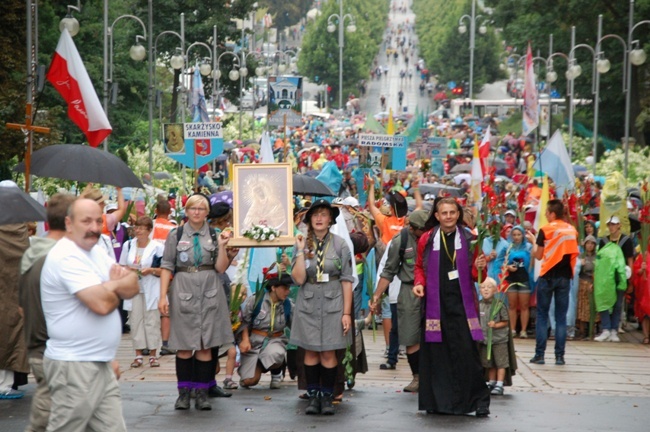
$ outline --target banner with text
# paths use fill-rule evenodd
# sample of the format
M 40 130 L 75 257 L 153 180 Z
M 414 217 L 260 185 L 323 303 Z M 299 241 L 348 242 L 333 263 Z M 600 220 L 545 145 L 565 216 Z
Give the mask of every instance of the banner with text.
M 193 123 L 163 124 L 165 152 L 168 157 L 190 168 L 196 169 L 210 162 L 223 153 L 223 134 L 221 122 L 197 122 Z
M 379 147 L 388 147 L 386 148 L 404 147 L 405 143 L 405 138 L 406 137 L 402 136 L 379 134 L 358 134 L 358 146 Z

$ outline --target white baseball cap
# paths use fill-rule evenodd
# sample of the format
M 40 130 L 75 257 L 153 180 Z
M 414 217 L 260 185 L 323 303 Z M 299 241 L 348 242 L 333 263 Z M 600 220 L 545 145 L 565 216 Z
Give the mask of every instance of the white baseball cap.
M 355 198 L 351 196 L 349 196 L 342 200 L 341 203 L 342 204 L 346 206 L 355 207 L 359 207 L 359 201 Z
M 612 216 L 608 219 L 607 224 L 619 224 L 621 223 L 619 218 L 616 216 Z

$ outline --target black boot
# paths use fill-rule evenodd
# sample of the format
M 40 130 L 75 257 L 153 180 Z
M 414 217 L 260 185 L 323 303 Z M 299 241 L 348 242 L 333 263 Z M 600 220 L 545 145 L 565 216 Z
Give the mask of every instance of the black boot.
M 208 401 L 208 390 L 204 388 L 198 389 L 196 391 L 195 408 L 198 410 L 211 410 L 212 408 L 211 404 Z
M 333 403 L 333 394 L 331 393 L 321 393 L 321 414 L 324 415 L 334 415 L 335 411 Z
M 190 405 L 190 389 L 185 387 L 178 389 L 179 395 L 178 399 L 175 403 L 175 410 L 185 410 L 189 409 Z
M 321 401 L 320 396 L 318 391 L 314 390 L 311 390 L 308 392 L 309 396 L 309 404 L 305 411 L 306 415 L 316 415 L 321 413 Z

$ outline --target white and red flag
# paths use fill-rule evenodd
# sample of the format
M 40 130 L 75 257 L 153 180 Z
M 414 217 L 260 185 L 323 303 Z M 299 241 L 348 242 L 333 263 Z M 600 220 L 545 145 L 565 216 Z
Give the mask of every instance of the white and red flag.
M 111 133 L 112 128 L 102 107 L 83 62 L 68 31 L 63 29 L 46 78 L 62 96 L 68 105 L 68 114 L 71 119 L 84 133 L 90 145 L 96 147 Z
M 523 100 L 523 112 L 522 131 L 525 136 L 533 132 L 539 125 L 539 104 L 537 88 L 536 88 L 534 75 L 532 49 L 529 42 L 527 51 L 526 60 L 524 85 Z

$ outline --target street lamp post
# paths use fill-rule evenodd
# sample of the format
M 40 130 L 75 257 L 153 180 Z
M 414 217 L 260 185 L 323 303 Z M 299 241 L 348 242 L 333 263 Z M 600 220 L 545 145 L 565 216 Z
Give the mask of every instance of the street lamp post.
M 549 105 L 548 112 L 549 117 L 548 138 L 549 138 L 553 135 L 552 124 L 552 117 L 553 113 L 552 106 L 552 92 L 551 85 L 557 81 L 558 76 L 554 69 L 553 58 L 558 57 L 564 58 L 567 63 L 567 68 L 569 64 L 569 58 L 566 54 L 559 52 L 553 53 L 553 34 L 550 34 L 549 39 L 549 55 L 546 60 L 546 71 L 545 80 L 547 84 L 547 92 L 549 99 Z M 568 81 L 567 83 L 567 90 L 568 88 Z
M 624 170 L 624 174 L 627 179 L 628 173 L 629 139 L 630 127 L 631 105 L 632 65 L 637 66 L 643 64 L 646 60 L 647 56 L 644 50 L 639 46 L 639 42 L 633 40 L 633 32 L 640 26 L 644 24 L 650 24 L 650 20 L 644 20 L 634 24 L 634 0 L 630 0 L 629 11 L 629 20 L 627 46 L 626 75 L 625 79 L 627 90 L 625 104 L 624 147 L 625 145 Z
M 464 15 L 460 17 L 458 30 L 460 34 L 466 33 L 467 27 L 463 22 L 464 20 L 468 20 L 470 24 L 470 49 L 469 92 L 470 104 L 471 102 L 472 115 L 474 114 L 473 91 L 474 56 L 476 31 L 476 23 L 478 19 L 482 18 L 482 15 L 476 15 L 476 0 L 472 0 L 471 11 L 471 15 Z M 484 35 L 487 31 L 486 22 L 483 22 L 479 27 L 479 33 Z
M 339 57 L 339 109 L 342 109 L 343 87 L 343 58 L 344 36 L 344 22 L 347 17 L 349 20 L 349 24 L 345 30 L 352 33 L 356 31 L 356 26 L 354 17 L 350 14 L 343 14 L 343 0 L 339 0 L 339 13 L 330 15 L 327 21 L 327 32 L 333 33 L 336 29 L 334 22 L 335 18 L 338 22 L 338 35 Z
M 157 45 L 159 38 L 165 35 L 171 35 L 175 36 L 180 40 L 181 46 L 184 46 L 184 39 L 183 35 L 184 31 L 184 14 L 180 13 L 181 27 L 181 32 L 180 34 L 174 31 L 163 31 L 156 36 L 152 49 L 152 61 L 157 58 Z M 154 64 L 150 74 L 152 78 L 152 97 L 148 102 L 153 115 L 153 107 L 154 101 L 153 94 L 156 90 L 156 68 Z M 151 119 L 149 129 L 149 138 L 150 160 L 150 171 L 152 171 L 152 164 L 153 166 L 152 157 L 153 135 L 153 121 Z M 173 67 L 179 63 L 182 64 L 183 60 L 182 55 L 173 55 L 170 60 L 170 63 Z M 160 110 L 159 123 L 159 128 L 162 128 L 162 110 Z M 161 134 L 159 129 L 159 134 L 162 140 Z
M 104 110 L 107 116 L 108 114 L 109 86 L 110 88 L 113 82 L 113 37 L 115 25 L 122 19 L 131 19 L 137 21 L 142 27 L 143 35 L 136 35 L 136 41 L 130 50 L 130 57 L 136 61 L 143 61 L 147 54 L 146 50 L 140 43 L 141 38 L 147 40 L 147 31 L 144 22 L 139 18 L 133 15 L 122 15 L 115 19 L 111 26 L 106 28 L 105 31 L 109 41 L 108 46 L 109 47 L 107 60 L 105 64 L 104 75 L 104 89 L 103 100 Z M 108 152 L 108 136 L 104 141 L 104 150 Z

